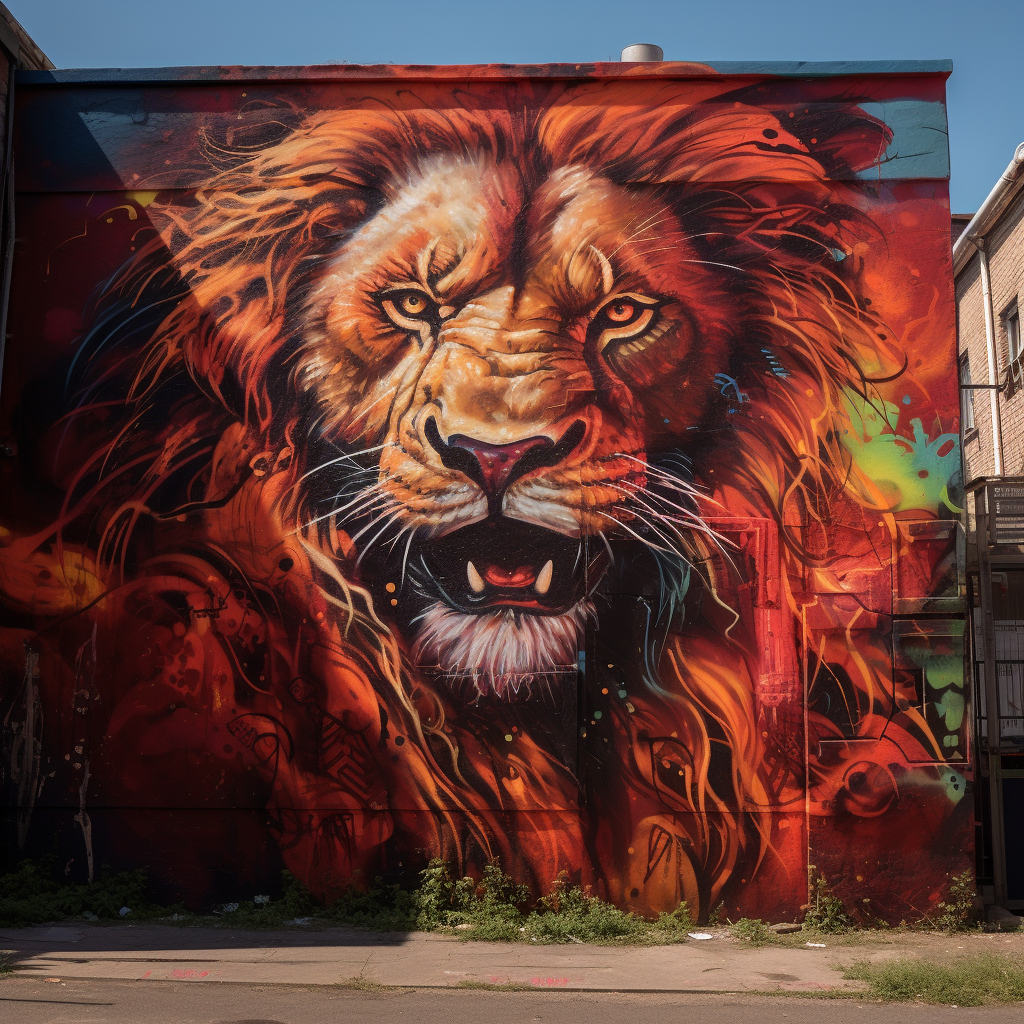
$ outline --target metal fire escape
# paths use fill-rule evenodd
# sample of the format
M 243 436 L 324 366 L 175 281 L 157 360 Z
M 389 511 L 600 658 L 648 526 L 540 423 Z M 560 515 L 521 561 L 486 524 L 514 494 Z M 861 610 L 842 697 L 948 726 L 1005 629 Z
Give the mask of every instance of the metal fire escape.
M 1012 909 L 1024 907 L 1024 788 L 1024 477 L 987 477 L 976 479 L 967 486 L 967 561 L 968 601 L 971 617 L 970 667 L 974 685 L 977 817 L 978 825 L 978 882 L 985 889 L 986 901 Z

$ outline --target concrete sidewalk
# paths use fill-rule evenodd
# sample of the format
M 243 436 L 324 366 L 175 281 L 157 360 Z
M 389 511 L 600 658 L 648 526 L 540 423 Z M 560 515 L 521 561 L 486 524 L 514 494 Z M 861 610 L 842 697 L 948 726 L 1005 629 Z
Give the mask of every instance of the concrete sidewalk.
M 364 983 L 395 987 L 440 988 L 472 983 L 599 991 L 730 993 L 780 991 L 861 990 L 862 983 L 845 981 L 836 965 L 864 959 L 875 960 L 902 954 L 929 956 L 974 951 L 976 947 L 1021 955 L 1024 937 L 916 935 L 852 945 L 812 936 L 813 941 L 828 943 L 824 948 L 794 945 L 753 948 L 714 928 L 713 939 L 660 947 L 510 944 L 461 941 L 452 937 L 418 933 L 376 934 L 341 928 L 259 931 L 146 924 L 105 926 L 74 924 L 0 931 L 0 946 L 22 976 L 69 979 L 173 980 L 197 982 L 228 982 L 314 986 Z

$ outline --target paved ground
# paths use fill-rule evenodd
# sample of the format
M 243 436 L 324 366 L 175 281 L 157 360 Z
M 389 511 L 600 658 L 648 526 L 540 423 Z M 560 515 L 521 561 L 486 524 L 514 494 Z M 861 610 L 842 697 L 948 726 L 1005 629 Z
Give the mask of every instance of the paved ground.
M 111 927 L 67 926 L 0 932 L 0 945 L 15 949 L 19 974 L 38 977 L 211 981 L 275 984 L 335 985 L 356 980 L 390 986 L 448 987 L 467 982 L 526 984 L 537 988 L 672 991 L 757 991 L 777 988 L 806 991 L 858 987 L 842 979 L 827 948 L 741 947 L 728 937 L 664 947 L 623 947 L 466 942 L 450 937 L 419 933 L 376 936 L 348 929 L 328 929 L 312 932 L 250 932 L 152 925 Z
M 360 1024 L 390 1024 L 407 1021 L 411 1024 L 514 1024 L 540 1022 L 547 1024 L 666 1024 L 669 1020 L 692 1024 L 806 1024 L 914 1024 L 1020 1024 L 1020 1007 L 964 1009 L 916 1005 L 877 1005 L 854 999 L 831 1000 L 753 996 L 619 993 L 602 994 L 574 991 L 508 992 L 421 990 L 394 990 L 378 993 L 341 990 L 329 987 L 297 988 L 223 984 L 74 980 L 52 984 L 33 978 L 15 977 L 0 981 L 0 1020 L 14 1024 L 126 1024 L 322 1024 L 351 1021 Z
M 107 926 L 76 924 L 0 931 L 0 947 L 16 965 L 19 978 L 102 979 L 129 981 L 228 982 L 247 984 L 322 986 L 357 983 L 394 987 L 447 988 L 469 983 L 524 985 L 539 989 L 652 992 L 733 993 L 772 991 L 811 993 L 834 989 L 861 990 L 862 984 L 843 980 L 840 965 L 861 959 L 876 960 L 901 955 L 952 957 L 983 949 L 1024 955 L 1024 933 L 958 936 L 872 933 L 868 941 L 811 937 L 825 946 L 808 946 L 802 934 L 786 938 L 790 945 L 751 948 L 718 929 L 713 939 L 663 947 L 607 947 L 582 945 L 540 945 L 464 942 L 452 937 L 418 933 L 375 934 L 339 928 L 256 931 L 143 924 Z

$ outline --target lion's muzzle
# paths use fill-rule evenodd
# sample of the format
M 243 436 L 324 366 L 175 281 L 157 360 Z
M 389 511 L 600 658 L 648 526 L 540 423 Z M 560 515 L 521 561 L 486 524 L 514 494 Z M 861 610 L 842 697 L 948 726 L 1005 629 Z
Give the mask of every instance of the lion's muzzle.
M 487 495 L 492 514 L 500 515 L 502 494 L 515 482 L 529 473 L 561 464 L 579 444 L 587 430 L 585 424 L 577 419 L 556 443 L 546 436 L 535 436 L 504 444 L 495 444 L 463 435 L 454 435 L 444 441 L 432 416 L 425 424 L 424 435 L 445 466 L 460 472 L 479 485 Z

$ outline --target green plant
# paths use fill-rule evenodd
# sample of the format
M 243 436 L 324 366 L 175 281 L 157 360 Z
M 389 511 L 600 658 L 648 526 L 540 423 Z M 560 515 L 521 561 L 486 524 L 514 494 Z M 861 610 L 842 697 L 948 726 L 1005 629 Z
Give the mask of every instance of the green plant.
M 637 915 L 626 912 L 592 895 L 589 890 L 578 886 L 570 886 L 564 876 L 553 884 L 551 892 L 538 901 L 538 909 L 529 915 L 524 926 L 526 938 L 543 942 L 589 942 L 604 943 L 627 940 L 639 941 L 650 932 L 650 923 Z
M 824 876 L 819 875 L 815 880 L 804 921 L 805 927 L 827 934 L 840 934 L 850 930 L 854 923 L 847 913 L 843 901 L 832 893 Z
M 662 941 L 684 941 L 688 933 L 693 930 L 695 923 L 692 918 L 687 902 L 683 901 L 674 910 L 661 913 L 651 926 L 655 937 Z
M 1024 960 L 987 954 L 980 954 L 945 963 L 933 960 L 903 958 L 880 963 L 858 962 L 844 969 L 844 978 L 866 981 L 873 997 L 888 1001 L 915 1001 L 960 1006 L 978 1006 L 987 1003 L 1012 1003 L 1024 1000 Z
M 471 879 L 453 879 L 446 863 L 439 859 L 433 859 L 421 873 L 421 883 L 415 897 L 416 921 L 418 927 L 427 930 L 456 925 L 463 922 L 476 886 Z
M 969 930 L 973 924 L 977 895 L 971 870 L 966 870 L 959 875 L 954 876 L 951 882 L 948 899 L 937 903 L 939 914 L 935 920 L 935 924 L 939 929 L 952 932 Z
M 762 946 L 775 941 L 776 936 L 767 923 L 759 919 L 742 918 L 730 926 L 730 932 L 735 937 L 756 946 Z
M 56 880 L 45 865 L 24 861 L 14 870 L 0 877 L 0 926 L 17 927 L 55 920 L 86 916 L 98 919 L 121 919 L 125 907 L 133 919 L 151 917 L 168 911 L 154 904 L 149 897 L 149 885 L 145 872 L 141 870 L 115 873 L 105 866 L 95 881 L 85 884 L 71 884 Z

